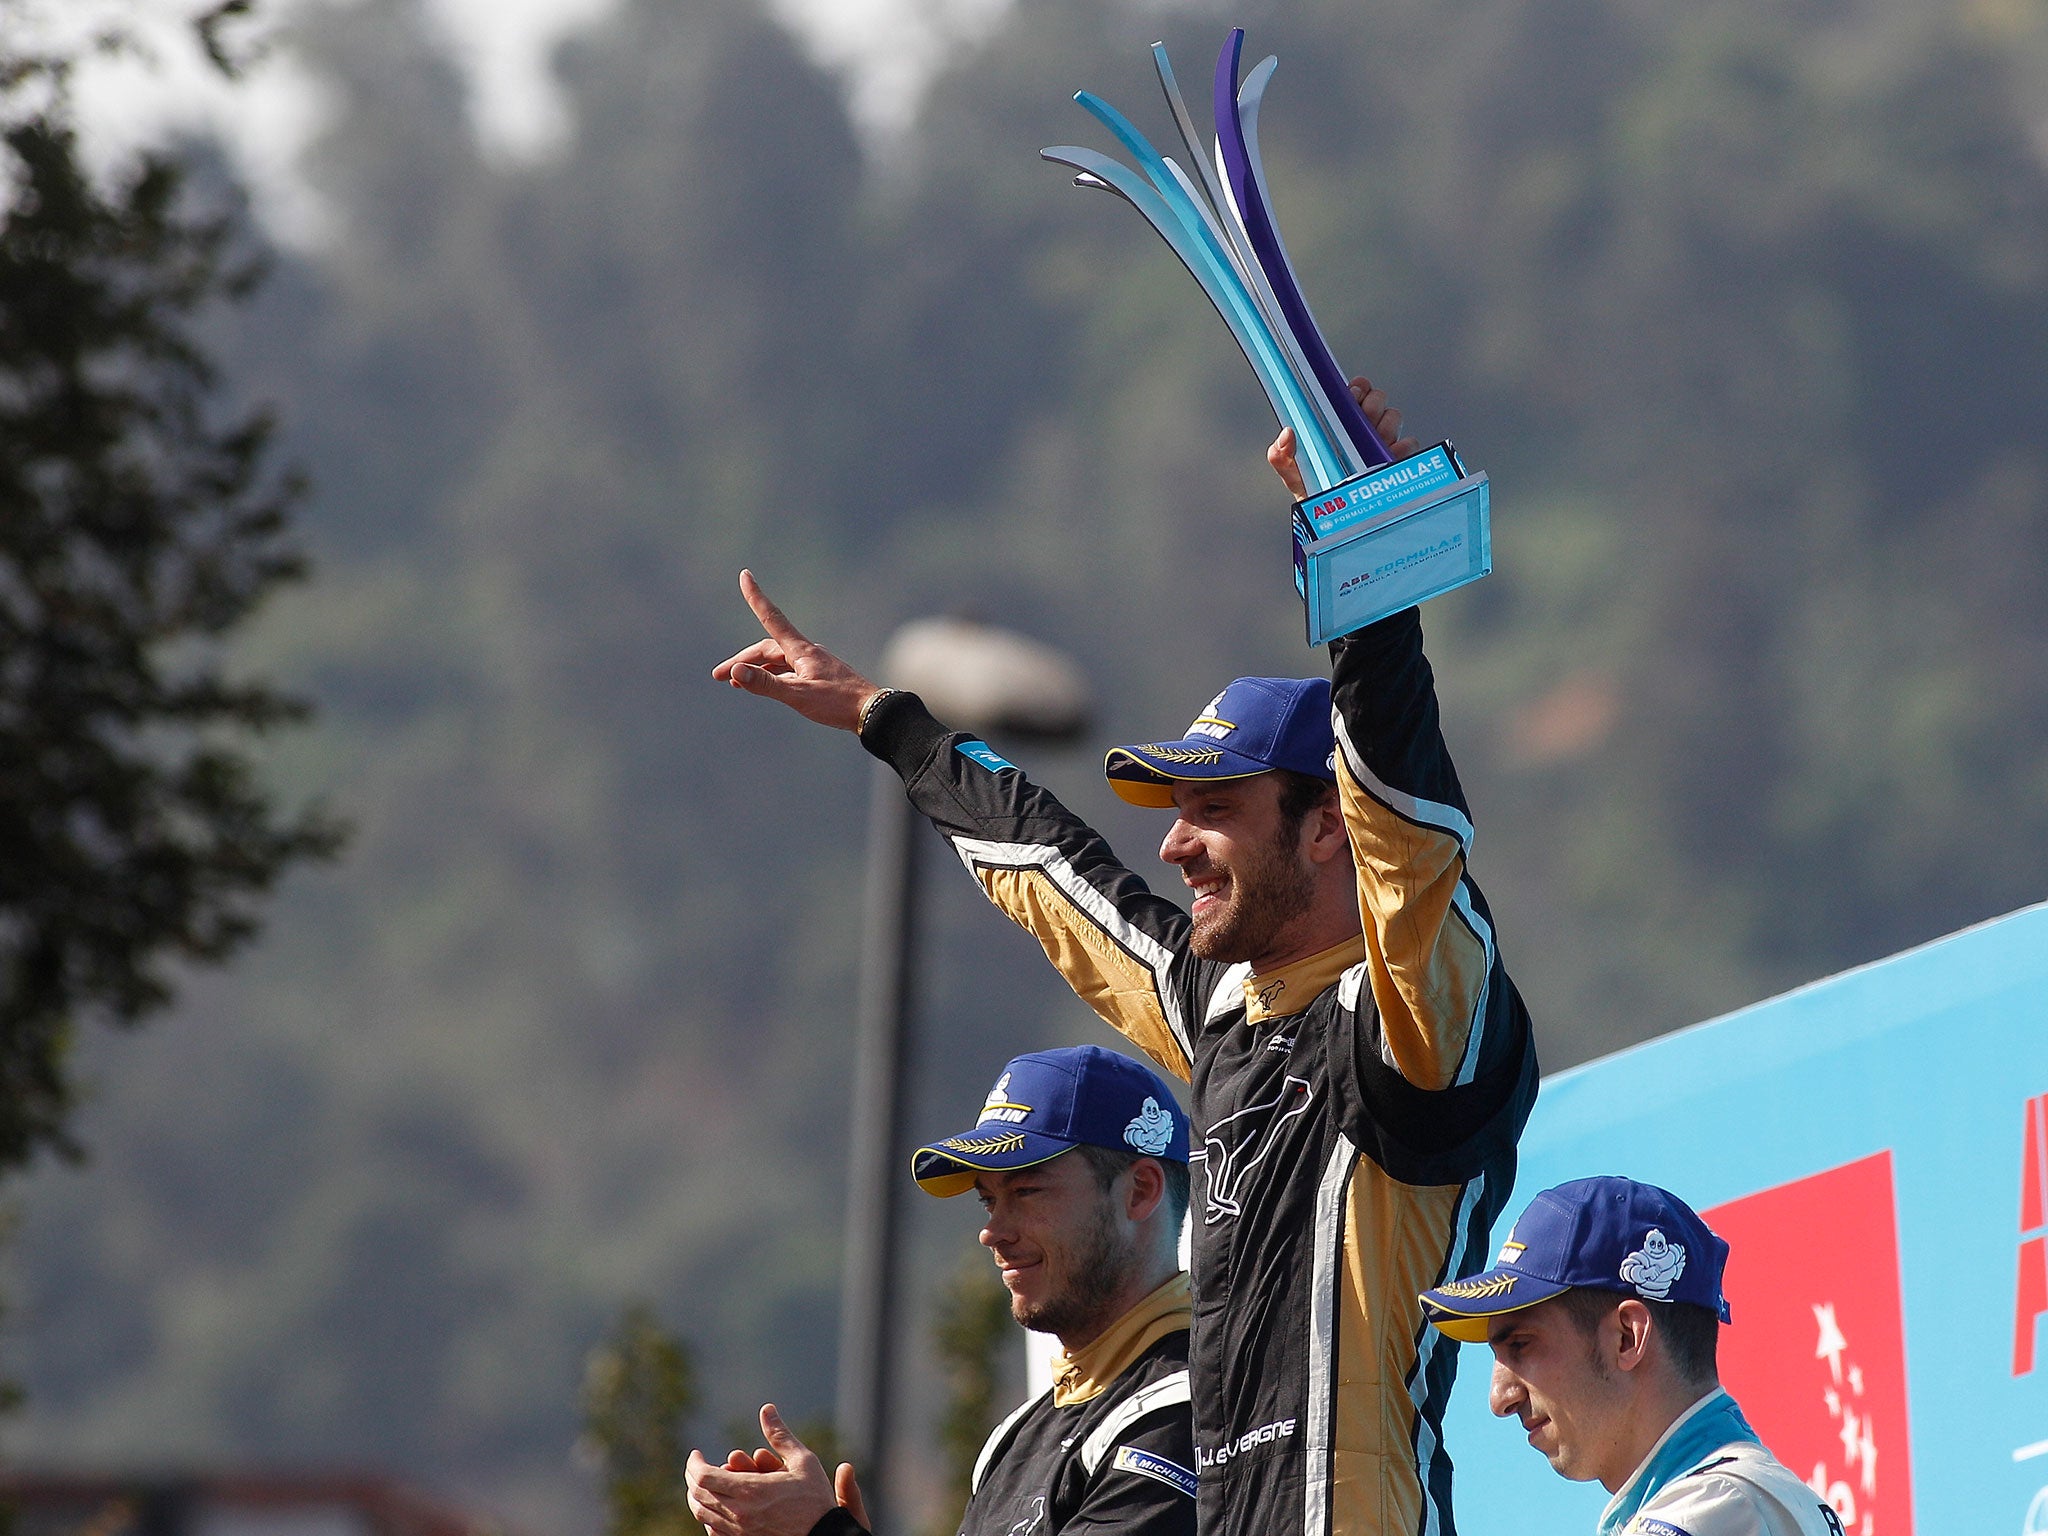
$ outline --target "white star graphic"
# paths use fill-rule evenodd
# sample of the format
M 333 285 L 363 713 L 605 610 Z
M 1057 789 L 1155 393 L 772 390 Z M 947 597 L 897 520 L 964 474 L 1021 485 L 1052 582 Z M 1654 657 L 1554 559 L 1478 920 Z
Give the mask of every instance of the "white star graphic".
M 1842 1379 L 1842 1355 L 1847 1347 L 1847 1342 L 1838 1325 L 1834 1303 L 1813 1305 L 1812 1310 L 1819 1328 L 1819 1340 L 1814 1358 L 1826 1358 L 1829 1362 L 1833 1379 L 1838 1385 Z
M 1853 1469 L 1856 1465 L 1859 1449 L 1859 1432 L 1860 1422 L 1858 1416 L 1853 1409 L 1848 1409 L 1845 1413 L 1839 1437 L 1844 1449 L 1846 1468 Z
M 1853 1392 L 1859 1396 L 1864 1394 L 1864 1380 L 1860 1365 L 1850 1365 L 1848 1372 L 1849 1383 Z
M 1839 1418 L 1842 1410 L 1841 1397 L 1833 1387 L 1829 1387 L 1824 1390 L 1824 1400 L 1831 1417 Z
M 1863 1422 L 1859 1448 L 1862 1462 L 1861 1489 L 1867 1497 L 1875 1494 L 1875 1467 L 1877 1455 L 1877 1448 L 1872 1437 L 1870 1420 L 1866 1417 Z

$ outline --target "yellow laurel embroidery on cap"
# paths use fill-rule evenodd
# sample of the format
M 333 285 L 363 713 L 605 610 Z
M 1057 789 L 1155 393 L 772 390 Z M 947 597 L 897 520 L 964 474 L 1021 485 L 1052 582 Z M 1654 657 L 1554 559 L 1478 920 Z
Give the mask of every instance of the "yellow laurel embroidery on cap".
M 1148 754 L 1169 762 L 1193 765 L 1217 763 L 1221 761 L 1221 751 L 1214 749 L 1196 749 L 1165 744 L 1153 743 L 1139 749 Z
M 992 1155 L 1020 1149 L 1024 1144 L 1024 1135 L 1018 1131 L 1002 1135 L 984 1138 L 964 1137 L 949 1138 L 938 1145 L 959 1151 L 980 1155 Z
M 1480 1280 L 1457 1280 L 1446 1283 L 1436 1288 L 1439 1294 L 1459 1299 L 1486 1299 L 1504 1295 L 1514 1287 L 1517 1277 L 1504 1275 Z

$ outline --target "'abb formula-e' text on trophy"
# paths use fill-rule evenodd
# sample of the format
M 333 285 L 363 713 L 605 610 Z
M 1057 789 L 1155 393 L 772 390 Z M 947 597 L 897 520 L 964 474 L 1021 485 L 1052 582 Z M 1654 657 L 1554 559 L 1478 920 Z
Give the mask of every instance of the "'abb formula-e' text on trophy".
M 1159 151 L 1116 109 L 1085 90 L 1075 98 L 1120 141 L 1139 169 L 1080 146 L 1042 149 L 1042 157 L 1075 169 L 1078 184 L 1116 192 L 1136 207 L 1192 273 L 1231 330 L 1282 424 L 1292 428 L 1308 494 L 1294 505 L 1294 579 L 1305 605 L 1309 643 L 1319 644 L 1486 575 L 1491 570 L 1487 477 L 1466 471 L 1448 440 L 1396 464 L 1362 414 L 1305 304 L 1270 210 L 1256 129 L 1261 99 L 1279 61 L 1269 56 L 1238 84 L 1243 30 L 1235 29 L 1218 59 L 1214 83 L 1214 162 L 1205 156 L 1163 44 L 1152 45 L 1160 82 L 1197 179 Z

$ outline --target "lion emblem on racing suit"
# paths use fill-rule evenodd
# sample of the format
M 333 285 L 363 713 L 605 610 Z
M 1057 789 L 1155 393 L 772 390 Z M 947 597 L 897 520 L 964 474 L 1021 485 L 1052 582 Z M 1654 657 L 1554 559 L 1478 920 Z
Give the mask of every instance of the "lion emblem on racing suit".
M 1247 1176 L 1263 1161 L 1277 1141 L 1280 1127 L 1308 1111 L 1312 1095 L 1308 1080 L 1290 1074 L 1272 1099 L 1224 1118 L 1204 1132 L 1205 1225 L 1241 1214 L 1240 1196 Z

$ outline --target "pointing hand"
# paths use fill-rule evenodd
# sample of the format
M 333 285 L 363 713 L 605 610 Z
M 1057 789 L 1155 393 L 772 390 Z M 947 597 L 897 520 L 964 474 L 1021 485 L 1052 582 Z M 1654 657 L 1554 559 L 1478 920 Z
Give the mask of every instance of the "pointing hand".
M 749 570 L 740 572 L 740 591 L 767 635 L 714 667 L 712 678 L 742 690 L 779 701 L 815 723 L 850 731 L 858 730 L 862 708 L 880 689 L 834 654 L 804 636 L 769 597 Z

